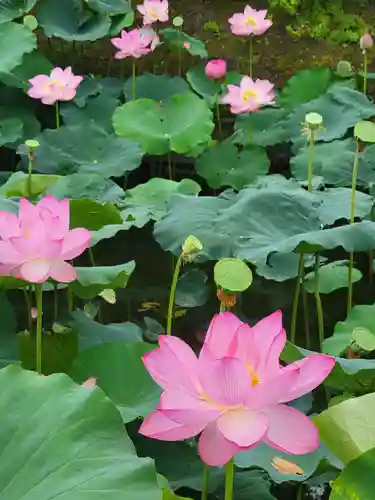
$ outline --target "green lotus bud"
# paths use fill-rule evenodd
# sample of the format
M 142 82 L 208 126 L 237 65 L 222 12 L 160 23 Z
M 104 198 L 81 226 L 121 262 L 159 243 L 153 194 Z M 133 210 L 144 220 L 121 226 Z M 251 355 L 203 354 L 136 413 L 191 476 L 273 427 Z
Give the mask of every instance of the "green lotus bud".
M 40 145 L 40 143 L 36 140 L 27 140 L 25 143 L 25 144 L 30 150 L 34 150 L 38 148 Z
M 199 239 L 192 235 L 189 235 L 185 241 L 182 246 L 182 252 L 184 256 L 188 256 L 199 252 L 203 249 L 203 246 Z
M 322 128 L 323 124 L 323 118 L 320 114 L 313 112 L 311 112 L 306 115 L 305 119 L 305 123 L 307 127 L 308 127 L 312 130 L 318 130 Z

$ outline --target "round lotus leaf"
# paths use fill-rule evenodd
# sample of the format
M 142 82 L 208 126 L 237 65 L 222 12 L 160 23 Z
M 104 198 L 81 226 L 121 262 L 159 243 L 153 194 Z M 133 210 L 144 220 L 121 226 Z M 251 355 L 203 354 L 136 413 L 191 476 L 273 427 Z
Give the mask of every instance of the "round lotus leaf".
M 218 261 L 214 268 L 214 279 L 217 285 L 228 291 L 235 292 L 241 292 L 250 287 L 253 279 L 252 272 L 243 260 L 232 258 L 226 258 Z

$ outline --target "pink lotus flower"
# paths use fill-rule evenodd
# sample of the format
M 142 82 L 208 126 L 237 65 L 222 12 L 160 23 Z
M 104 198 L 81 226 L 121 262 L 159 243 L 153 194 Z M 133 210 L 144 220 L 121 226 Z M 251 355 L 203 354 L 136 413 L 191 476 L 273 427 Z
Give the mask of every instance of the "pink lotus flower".
M 225 77 L 227 70 L 227 68 L 226 61 L 221 59 L 215 59 L 217 60 L 212 60 L 207 63 L 205 69 L 205 73 L 208 78 L 213 79 L 221 79 Z
M 143 26 L 149 26 L 157 21 L 162 22 L 168 21 L 169 17 L 169 12 L 168 14 L 169 7 L 168 0 L 144 0 L 143 4 L 137 6 L 137 10 L 142 14 L 143 18 Z
M 204 344 L 198 359 L 187 344 L 173 335 L 159 337 L 160 348 L 144 356 L 144 364 L 155 381 L 164 389 L 158 408 L 145 419 L 139 431 L 145 436 L 167 441 L 183 440 L 201 434 L 198 445 L 201 460 L 212 467 L 226 464 L 237 452 L 251 448 L 263 441 L 275 449 L 293 454 L 303 454 L 315 450 L 319 444 L 318 432 L 310 419 L 297 410 L 284 404 L 316 388 L 327 376 L 334 366 L 334 359 L 325 355 L 312 355 L 286 367 L 280 366 L 279 357 L 286 341 L 285 331 L 282 327 L 282 314 L 278 311 L 250 327 L 228 311 L 213 317 Z
M 256 9 L 252 9 L 248 4 L 244 9 L 244 13 L 237 13 L 232 16 L 229 20 L 230 25 L 232 33 L 236 35 L 240 35 L 244 36 L 251 35 L 261 35 L 265 33 L 272 24 L 270 20 L 265 18 L 267 14 L 267 10 L 263 10 L 257 11 Z
M 41 99 L 42 103 L 48 105 L 52 105 L 59 101 L 70 101 L 75 97 L 77 88 L 83 79 L 83 77 L 74 75 L 70 66 L 64 69 L 58 67 L 54 68 L 49 76 L 47 75 L 38 75 L 29 80 L 31 87 L 27 92 L 30 97 L 37 99 Z
M 119 51 L 115 55 L 115 59 L 123 59 L 130 57 L 139 58 L 151 52 L 153 49 L 152 45 L 155 40 L 154 32 L 151 33 L 151 30 L 134 29 L 130 31 L 122 30 L 120 38 L 112 38 L 111 42 Z
M 92 388 L 97 386 L 97 381 L 96 377 L 93 377 L 91 376 L 81 384 L 81 388 L 82 387 Z
M 0 274 L 13 276 L 32 283 L 42 283 L 50 277 L 59 282 L 68 283 L 76 279 L 76 272 L 73 266 L 67 262 L 83 253 L 88 247 L 91 240 L 91 234 L 87 229 L 81 228 L 69 229 L 69 200 L 57 200 L 49 194 L 34 206 L 28 200 L 21 198 L 18 216 L 4 212 L 0 212 Z
M 360 49 L 364 51 L 372 48 L 373 46 L 373 39 L 369 33 L 365 33 L 360 39 Z
M 262 106 L 275 103 L 275 95 L 273 89 L 274 85 L 267 80 L 258 80 L 253 81 L 250 77 L 244 76 L 241 81 L 239 86 L 231 84 L 227 85 L 228 93 L 222 98 L 221 103 L 230 105 L 230 111 L 234 114 L 247 113 L 245 112 L 256 111 Z

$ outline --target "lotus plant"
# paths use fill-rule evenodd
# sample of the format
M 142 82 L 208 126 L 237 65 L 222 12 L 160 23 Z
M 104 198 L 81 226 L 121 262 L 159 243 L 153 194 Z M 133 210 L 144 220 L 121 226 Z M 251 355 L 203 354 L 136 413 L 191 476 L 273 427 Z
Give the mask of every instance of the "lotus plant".
M 365 33 L 360 39 L 359 44 L 364 56 L 363 72 L 364 76 L 363 89 L 363 93 L 365 94 L 367 93 L 368 61 L 368 50 L 372 49 L 374 42 L 373 44 L 373 39 L 371 35 L 369 33 Z
M 245 36 L 250 36 L 249 41 L 249 54 L 250 76 L 252 76 L 252 60 L 253 56 L 252 52 L 252 35 L 263 35 L 269 28 L 272 24 L 272 20 L 266 19 L 267 10 L 256 10 L 247 5 L 245 8 L 243 13 L 236 13 L 228 20 L 230 25 L 231 30 L 234 35 Z
M 143 18 L 143 26 L 149 26 L 156 22 L 167 22 L 169 19 L 169 5 L 168 0 L 144 0 L 144 2 L 137 6 L 137 10 L 142 14 Z
M 18 215 L 4 211 L 0 212 L 0 273 L 4 276 L 12 276 L 36 285 L 36 298 L 38 312 L 37 319 L 37 371 L 41 373 L 42 291 L 42 284 L 50 278 L 60 283 L 70 283 L 76 279 L 76 272 L 73 266 L 67 261 L 79 256 L 88 248 L 92 235 L 87 229 L 81 228 L 69 229 L 70 213 L 69 200 L 58 200 L 49 194 L 35 205 L 21 197 Z
M 267 80 L 252 80 L 249 76 L 244 76 L 239 85 L 228 84 L 227 87 L 228 93 L 222 98 L 221 103 L 230 105 L 230 111 L 234 114 L 239 114 L 256 111 L 262 106 L 275 103 L 275 94 L 273 90 L 274 85 Z
M 309 418 L 294 408 L 285 404 L 315 389 L 330 373 L 334 365 L 334 359 L 325 355 L 314 354 L 285 367 L 280 365 L 279 357 L 286 343 L 286 334 L 282 324 L 282 315 L 279 310 L 250 327 L 228 311 L 215 316 L 211 322 L 201 351 L 198 358 L 189 346 L 179 338 L 171 336 L 159 336 L 159 348 L 144 356 L 143 361 L 151 376 L 163 389 L 158 408 L 145 419 L 140 429 L 140 433 L 151 438 L 168 441 L 184 440 L 199 435 L 198 450 L 201 460 L 210 467 L 228 464 L 239 451 L 248 449 L 264 442 L 275 449 L 294 454 L 303 454 L 314 451 L 319 445 L 318 431 Z
M 56 105 L 56 125 L 59 129 L 59 116 L 58 101 L 71 101 L 76 95 L 77 89 L 84 77 L 80 76 L 74 75 L 70 66 L 64 69 L 58 67 L 54 68 L 49 75 L 40 74 L 34 77 L 29 80 L 30 87 L 27 92 L 29 96 L 35 99 L 40 99 L 43 104 L 50 105 Z

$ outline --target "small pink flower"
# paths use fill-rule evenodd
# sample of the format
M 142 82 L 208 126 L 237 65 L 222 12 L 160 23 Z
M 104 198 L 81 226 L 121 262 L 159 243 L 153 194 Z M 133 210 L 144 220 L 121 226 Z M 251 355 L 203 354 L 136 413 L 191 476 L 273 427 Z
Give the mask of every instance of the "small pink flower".
M 142 14 L 143 18 L 143 26 L 149 26 L 157 21 L 162 22 L 168 21 L 169 17 L 169 7 L 168 0 L 144 0 L 143 4 L 137 6 L 137 10 Z
M 232 16 L 229 20 L 231 30 L 234 35 L 240 35 L 244 36 L 251 35 L 261 35 L 265 33 L 272 24 L 270 20 L 265 18 L 267 14 L 267 10 L 259 10 L 254 9 L 247 5 L 244 10 L 244 13 L 237 13 Z
M 253 81 L 250 77 L 244 76 L 241 81 L 239 86 L 235 85 L 227 85 L 228 93 L 222 98 L 221 103 L 230 105 L 230 110 L 233 114 L 248 113 L 246 112 L 257 111 L 262 106 L 275 103 L 275 94 L 273 90 L 274 85 L 267 80 L 258 80 Z
M 153 51 L 152 45 L 155 40 L 154 35 L 149 32 L 151 30 L 134 29 L 130 31 L 122 30 L 120 38 L 112 38 L 111 42 L 119 51 L 115 55 L 115 59 L 124 59 L 128 57 L 140 58 Z
M 90 377 L 80 385 L 83 387 L 86 387 L 91 388 L 96 387 L 97 384 L 96 383 L 97 380 L 96 377 Z
M 365 33 L 360 39 L 360 42 L 359 42 L 361 50 L 365 51 L 366 50 L 371 49 L 373 46 L 373 39 L 369 33 Z
M 226 61 L 221 59 L 216 59 L 208 62 L 205 68 L 205 73 L 208 78 L 213 79 L 221 79 L 226 76 L 227 68 Z
M 83 79 L 83 77 L 74 75 L 70 66 L 64 69 L 58 67 L 54 68 L 49 76 L 47 75 L 38 75 L 28 81 L 31 86 L 27 92 L 30 97 L 37 99 L 41 99 L 42 103 L 48 105 L 52 105 L 59 101 L 70 101 L 75 97 L 77 88 Z
M 192 47 L 191 46 L 190 42 L 186 41 L 185 43 L 184 41 L 183 47 L 188 50 Z
M 314 451 L 319 445 L 318 432 L 311 420 L 299 411 L 285 404 L 317 387 L 329 375 L 336 361 L 327 355 L 312 355 L 286 367 L 280 366 L 279 357 L 286 343 L 286 335 L 282 325 L 282 312 L 278 311 L 251 327 L 229 312 L 216 315 L 210 325 L 204 344 L 198 359 L 187 344 L 177 337 L 169 336 L 159 336 L 159 348 L 144 356 L 144 364 L 155 381 L 164 389 L 157 409 L 146 418 L 140 428 L 140 433 L 151 438 L 168 441 L 184 440 L 200 434 L 198 449 L 201 460 L 211 467 L 225 464 L 240 451 L 254 447 L 263 441 L 273 448 L 292 454 L 303 454 Z
M 18 216 L 4 212 L 0 212 L 0 273 L 22 279 L 31 283 L 41 283 L 52 277 L 56 282 L 68 283 L 76 280 L 76 272 L 73 266 L 67 262 L 83 253 L 89 246 L 92 235 L 87 229 L 81 228 L 69 229 L 69 200 L 58 200 L 49 195 L 44 198 L 35 205 L 31 204 L 28 200 L 21 198 Z

